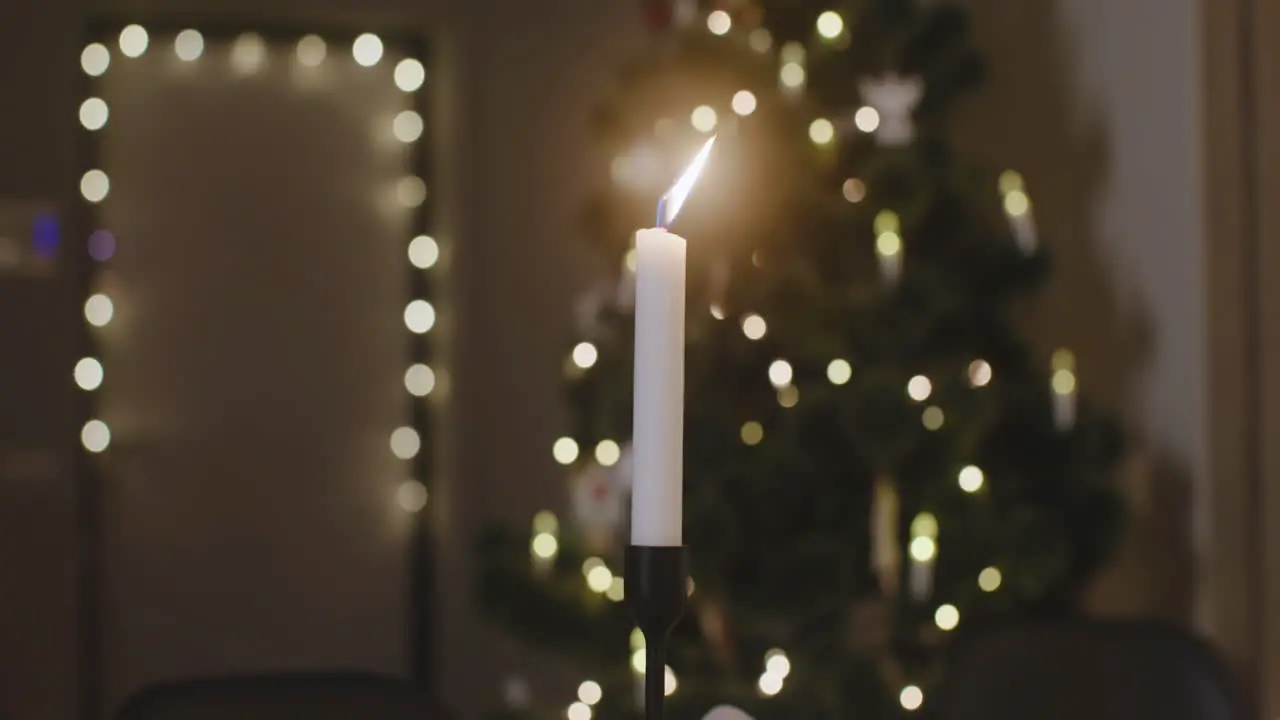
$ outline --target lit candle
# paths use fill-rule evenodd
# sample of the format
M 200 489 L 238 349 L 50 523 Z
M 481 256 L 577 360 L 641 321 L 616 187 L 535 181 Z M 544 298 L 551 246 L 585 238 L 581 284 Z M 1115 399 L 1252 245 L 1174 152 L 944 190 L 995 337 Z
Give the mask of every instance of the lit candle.
M 716 137 L 709 139 L 685 171 L 658 204 L 658 227 L 637 232 L 635 242 L 635 355 L 633 437 L 632 544 L 640 546 L 680 546 L 682 542 L 682 483 L 686 272 L 686 240 L 666 229 L 679 213 L 707 159 Z

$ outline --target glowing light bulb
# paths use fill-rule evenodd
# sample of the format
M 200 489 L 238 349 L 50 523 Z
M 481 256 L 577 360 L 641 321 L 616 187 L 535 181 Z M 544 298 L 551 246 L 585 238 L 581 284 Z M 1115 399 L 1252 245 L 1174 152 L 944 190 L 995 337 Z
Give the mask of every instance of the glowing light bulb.
M 1053 391 L 1057 394 L 1062 395 L 1068 395 L 1075 391 L 1076 385 L 1076 379 L 1074 374 L 1070 370 L 1060 369 L 1053 372 L 1051 383 Z
M 416 236 L 408 245 L 408 257 L 411 264 L 418 269 L 428 269 L 434 266 L 439 258 L 439 247 L 437 243 L 432 237 L 425 235 Z
M 752 114 L 755 110 L 757 106 L 757 100 L 754 94 L 749 91 L 744 89 L 735 93 L 731 102 L 731 106 L 734 112 L 741 116 L 746 116 Z
M 1020 190 L 1015 190 L 1005 195 L 1003 203 L 1005 212 L 1011 216 L 1018 217 L 1025 215 L 1030 209 L 1030 202 L 1026 193 Z
M 669 696 L 675 693 L 678 687 L 678 682 L 673 670 L 670 666 L 664 666 L 664 695 Z
M 961 489 L 968 493 L 974 493 L 981 489 L 984 483 L 984 475 L 981 469 L 974 465 L 968 465 L 961 469 L 958 475 L 958 483 Z
M 408 460 L 414 458 L 419 452 L 421 448 L 421 439 L 418 433 L 413 427 L 403 426 L 394 430 L 390 438 L 390 447 L 394 456 L 402 460 Z
M 900 253 L 902 248 L 902 241 L 900 236 L 895 232 L 885 232 L 879 234 L 876 239 L 876 253 L 883 256 L 894 256 Z
M 911 378 L 907 385 L 907 393 L 910 398 L 917 402 L 921 402 L 927 399 L 931 393 L 932 387 L 930 380 L 926 376 L 920 375 L 916 375 Z
M 841 359 L 835 359 L 828 364 L 827 371 L 828 380 L 834 385 L 843 385 L 849 382 L 852 376 L 852 368 L 848 361 Z
M 782 387 L 790 384 L 793 378 L 793 368 L 787 361 L 779 359 L 772 362 L 768 370 L 768 375 L 771 383 L 776 387 Z
M 777 394 L 777 398 L 780 406 L 784 408 L 793 408 L 798 402 L 800 395 L 798 388 L 793 385 L 787 385 L 778 389 Z
M 620 602 L 625 599 L 624 584 L 623 577 L 615 576 L 609 588 L 605 594 L 606 598 L 613 602 Z
M 426 78 L 425 68 L 420 61 L 412 58 L 405 58 L 398 62 L 393 73 L 394 82 L 398 89 L 407 93 L 416 91 L 422 87 Z
M 580 342 L 572 349 L 572 360 L 576 366 L 583 369 L 587 369 L 593 366 L 598 360 L 598 351 L 594 344 L 587 342 Z
M 554 513 L 548 510 L 543 510 L 535 514 L 533 521 L 533 528 L 535 533 L 542 533 L 557 534 L 559 529 L 558 519 Z
M 576 461 L 579 455 L 579 447 L 577 442 L 571 438 L 567 437 L 561 437 L 556 440 L 552 448 L 553 457 L 557 463 L 564 465 L 568 465 Z
M 375 65 L 381 60 L 384 50 L 382 41 L 378 36 L 371 33 L 364 33 L 356 38 L 352 46 L 352 55 L 356 62 L 363 67 L 371 67 Z

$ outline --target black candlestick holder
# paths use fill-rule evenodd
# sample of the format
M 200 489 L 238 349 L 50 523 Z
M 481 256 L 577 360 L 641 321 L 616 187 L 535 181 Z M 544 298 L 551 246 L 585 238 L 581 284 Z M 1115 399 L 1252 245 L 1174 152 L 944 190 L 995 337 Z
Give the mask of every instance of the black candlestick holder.
M 638 626 L 645 638 L 645 661 L 644 720 L 662 720 L 665 691 L 666 647 L 670 632 L 684 612 L 687 597 L 688 567 L 687 549 L 683 546 L 630 546 L 626 549 L 624 573 L 625 596 Z

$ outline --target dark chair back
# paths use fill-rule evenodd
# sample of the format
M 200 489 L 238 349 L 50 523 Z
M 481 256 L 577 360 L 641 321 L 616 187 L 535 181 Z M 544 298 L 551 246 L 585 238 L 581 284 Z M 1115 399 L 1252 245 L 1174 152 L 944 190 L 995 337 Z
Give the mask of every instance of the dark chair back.
M 1221 663 L 1203 643 L 1172 627 L 1158 623 L 1081 620 L 1038 624 L 1016 624 L 982 629 L 956 642 L 943 686 L 935 695 L 933 705 L 941 720 L 1213 720 L 1244 720 L 1245 716 Z
M 228 677 L 171 682 L 145 688 L 127 701 L 116 716 L 117 720 L 439 720 L 443 717 L 433 709 L 424 693 L 406 682 L 387 677 L 357 673 L 335 672 Z

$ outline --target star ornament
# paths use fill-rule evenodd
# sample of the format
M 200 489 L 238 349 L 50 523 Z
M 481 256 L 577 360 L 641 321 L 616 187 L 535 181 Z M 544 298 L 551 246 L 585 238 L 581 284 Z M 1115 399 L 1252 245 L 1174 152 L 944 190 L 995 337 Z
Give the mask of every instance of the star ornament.
M 899 147 L 912 143 L 915 133 L 913 113 L 923 96 L 924 86 L 923 80 L 918 77 L 905 78 L 891 73 L 880 78 L 863 80 L 859 87 L 864 103 L 876 112 L 877 122 L 873 123 L 859 119 L 858 126 L 865 131 L 873 133 L 877 144 L 889 147 Z

